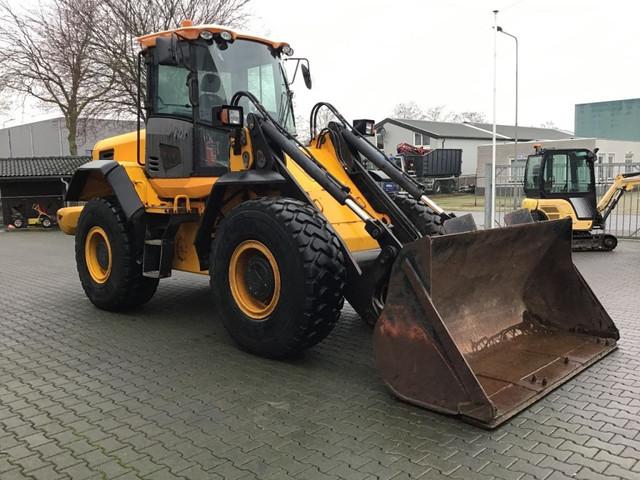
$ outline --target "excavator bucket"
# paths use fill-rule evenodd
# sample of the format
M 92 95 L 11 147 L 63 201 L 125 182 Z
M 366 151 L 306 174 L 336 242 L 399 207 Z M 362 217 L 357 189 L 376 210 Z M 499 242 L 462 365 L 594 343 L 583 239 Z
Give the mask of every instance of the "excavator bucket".
M 574 265 L 571 258 L 571 220 L 564 220 L 517 225 L 504 228 L 423 238 L 404 246 L 393 266 L 385 306 L 375 328 L 374 347 L 376 362 L 387 385 L 401 399 L 428 409 L 459 416 L 465 420 L 486 428 L 496 427 L 615 349 L 619 335 L 614 323 Z

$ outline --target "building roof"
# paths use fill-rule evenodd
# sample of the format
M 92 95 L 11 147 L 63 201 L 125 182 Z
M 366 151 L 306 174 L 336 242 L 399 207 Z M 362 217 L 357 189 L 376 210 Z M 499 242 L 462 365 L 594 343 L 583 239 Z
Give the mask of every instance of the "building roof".
M 462 123 L 386 118 L 376 125 L 377 128 L 387 123 L 402 127 L 418 133 L 426 134 L 433 138 L 487 139 L 492 139 L 492 124 L 466 122 Z M 518 138 L 523 141 L 532 140 L 549 140 L 575 138 L 572 134 L 555 129 L 518 126 Z M 508 125 L 496 125 L 496 132 L 498 140 L 513 140 L 515 136 L 515 127 Z
M 575 138 L 575 135 L 569 132 L 563 131 L 558 129 L 550 128 L 518 126 L 518 138 L 523 141 L 534 140 L 555 140 Z M 515 126 L 509 125 L 496 125 L 496 133 L 514 140 L 515 137 Z M 493 125 L 488 123 L 467 122 L 466 124 L 492 133 Z
M 88 156 L 78 156 L 74 157 L 68 156 L 66 157 L 45 157 L 23 158 L 0 158 L 0 178 L 26 178 L 67 177 L 72 175 L 79 166 L 91 160 Z

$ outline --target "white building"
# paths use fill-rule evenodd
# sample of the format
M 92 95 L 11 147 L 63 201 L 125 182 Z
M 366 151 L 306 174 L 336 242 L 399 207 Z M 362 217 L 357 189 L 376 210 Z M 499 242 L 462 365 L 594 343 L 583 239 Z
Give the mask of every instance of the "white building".
M 397 145 L 403 143 L 434 149 L 439 148 L 449 148 L 462 149 L 462 176 L 476 176 L 478 163 L 477 158 L 478 147 L 492 140 L 492 125 L 481 123 L 458 123 L 386 118 L 376 125 L 377 138 L 378 146 L 387 154 L 395 154 Z M 518 139 L 524 141 L 532 140 L 563 139 L 573 138 L 573 134 L 555 129 L 528 127 L 518 127 Z M 497 139 L 500 144 L 513 141 L 515 134 L 515 127 L 507 125 L 497 125 Z

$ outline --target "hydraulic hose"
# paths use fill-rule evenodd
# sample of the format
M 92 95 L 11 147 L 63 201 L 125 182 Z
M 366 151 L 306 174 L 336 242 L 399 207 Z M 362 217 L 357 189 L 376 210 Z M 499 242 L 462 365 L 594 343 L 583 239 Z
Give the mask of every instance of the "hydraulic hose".
M 392 179 L 396 183 L 413 197 L 429 206 L 434 212 L 440 215 L 445 214 L 444 210 L 426 196 L 423 191 L 420 185 L 396 167 L 388 160 L 384 154 L 362 138 L 349 130 L 344 129 L 341 133 L 348 144 Z
M 315 135 L 316 127 L 316 119 L 318 111 L 323 107 L 327 108 L 342 123 L 345 128 L 341 133 L 349 145 L 356 150 L 386 174 L 397 184 L 409 193 L 412 197 L 426 205 L 443 218 L 453 218 L 440 207 L 428 197 L 424 193 L 422 186 L 412 178 L 394 165 L 387 159 L 386 155 L 373 145 L 365 138 L 355 131 L 353 127 L 332 104 L 324 102 L 319 102 L 312 109 L 310 121 L 312 137 Z

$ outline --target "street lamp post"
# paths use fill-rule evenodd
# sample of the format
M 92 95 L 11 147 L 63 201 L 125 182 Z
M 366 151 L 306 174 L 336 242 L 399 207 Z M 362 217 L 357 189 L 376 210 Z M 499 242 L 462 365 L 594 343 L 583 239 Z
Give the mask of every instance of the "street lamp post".
M 516 162 L 518 158 L 518 94 L 519 82 L 518 78 L 519 74 L 519 57 L 518 38 L 514 35 L 507 32 L 502 29 L 499 25 L 496 30 L 514 39 L 515 41 L 515 131 L 514 154 L 514 162 Z
M 491 175 L 491 204 L 490 223 L 489 228 L 494 228 L 495 222 L 495 214 L 496 208 L 495 204 L 496 200 L 496 122 L 496 93 L 497 71 L 497 18 L 498 10 L 494 10 L 494 46 L 493 79 L 493 116 L 492 139 L 492 152 Z

